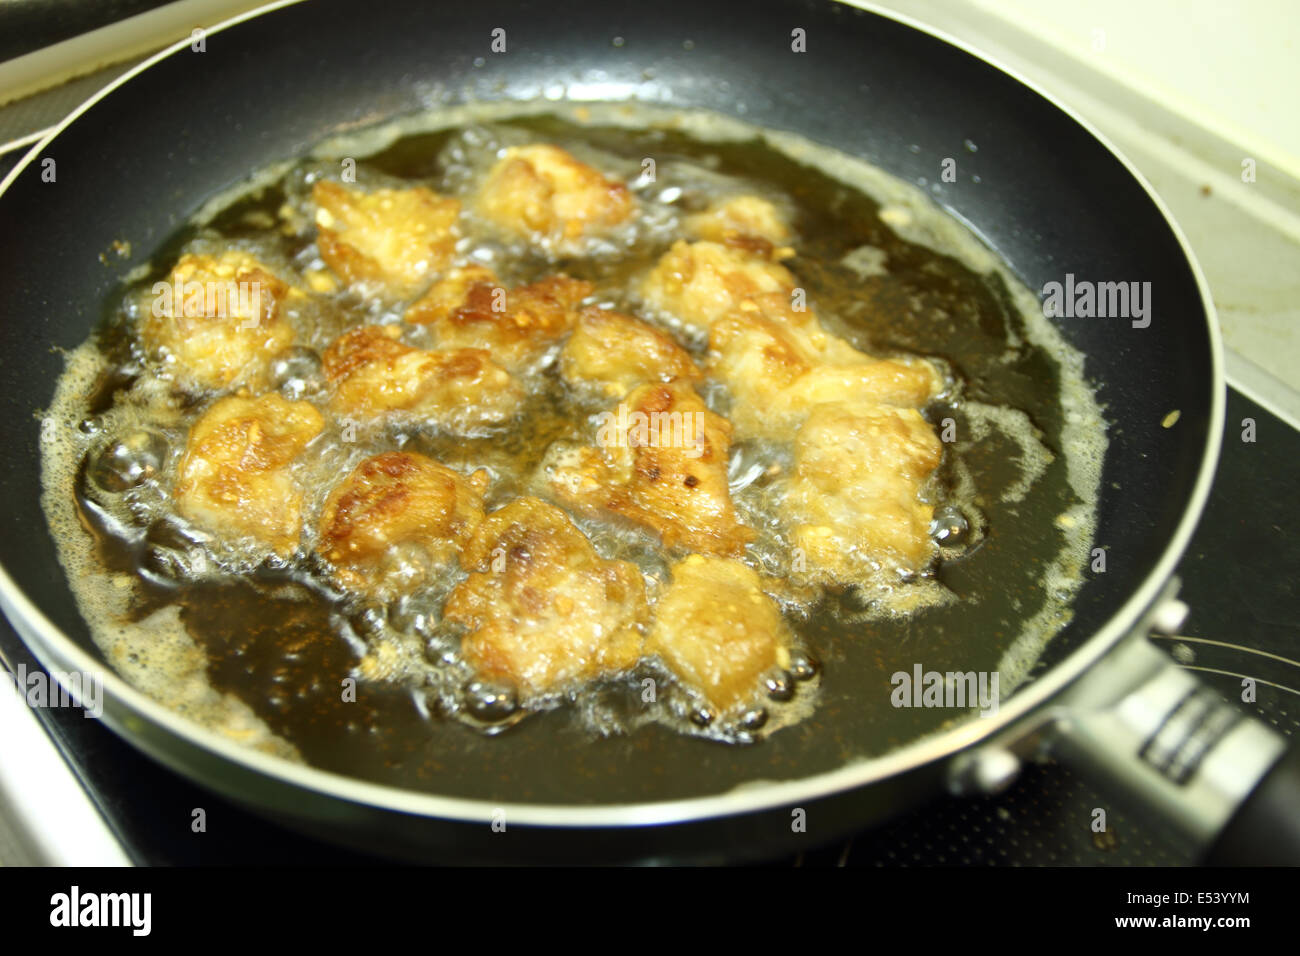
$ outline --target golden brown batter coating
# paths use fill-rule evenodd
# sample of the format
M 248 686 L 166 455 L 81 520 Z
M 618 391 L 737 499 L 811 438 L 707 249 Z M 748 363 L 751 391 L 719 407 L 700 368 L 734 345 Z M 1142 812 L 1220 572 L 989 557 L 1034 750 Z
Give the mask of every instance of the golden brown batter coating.
M 178 382 L 210 390 L 242 385 L 256 386 L 264 383 L 271 360 L 294 342 L 294 331 L 281 314 L 281 306 L 292 289 L 251 254 L 233 248 L 218 255 L 186 254 L 180 258 L 165 283 L 154 286 L 155 297 L 141 325 L 142 342 L 149 354 L 161 356 L 174 370 Z
M 297 548 L 301 529 L 302 489 L 290 470 L 295 459 L 324 428 L 323 418 L 313 406 L 304 402 L 290 402 L 273 392 L 255 398 L 228 396 L 210 407 L 192 427 L 174 491 L 179 514 L 206 530 L 229 537 L 249 536 L 284 557 Z
M 784 216 L 772 202 L 754 195 L 741 195 L 713 202 L 705 211 L 687 217 L 684 224 L 688 232 L 697 238 L 720 243 L 744 243 L 754 240 L 766 243 L 769 248 L 781 247 L 790 242 L 792 235 Z
M 321 256 L 329 267 L 347 283 L 378 283 L 400 298 L 415 293 L 448 266 L 454 251 L 461 203 L 423 188 L 366 190 L 321 179 L 312 186 L 312 198 L 317 207 L 315 215 Z
M 590 383 L 600 386 L 605 395 L 622 399 L 634 388 L 643 383 L 679 380 L 693 382 L 702 377 L 700 371 L 688 353 L 669 336 L 638 319 L 608 310 L 590 308 L 583 311 L 577 326 L 561 352 L 560 371 L 563 379 L 570 384 Z
M 737 560 L 692 554 L 673 566 L 671 586 L 655 606 L 655 621 L 646 645 L 647 653 L 657 654 L 683 682 L 701 692 L 720 712 L 730 710 L 758 696 L 762 675 L 788 662 L 792 636 L 777 604 L 763 591 L 761 578 L 755 571 Z
M 440 278 L 414 303 L 409 307 L 403 317 L 404 321 L 424 325 L 435 325 L 446 322 L 454 311 L 466 305 L 473 294 L 477 296 L 476 287 L 482 286 L 486 293 L 486 305 L 490 311 L 493 305 L 492 290 L 502 287 L 495 273 L 485 266 L 472 264 L 450 269 Z
M 931 363 L 918 357 L 900 360 L 874 358 L 853 348 L 849 343 L 825 331 L 811 311 L 795 312 L 783 295 L 756 297 L 749 306 L 717 321 L 710 330 L 710 372 L 729 387 L 733 400 L 732 419 L 740 435 L 789 439 L 817 405 L 843 401 L 864 401 L 918 409 L 942 391 L 943 381 Z
M 713 413 L 688 384 L 676 383 L 641 385 L 617 408 L 606 413 L 597 433 L 597 446 L 563 450 L 551 456 L 548 479 L 560 499 L 589 513 L 611 512 L 658 533 L 665 547 L 676 547 L 738 557 L 756 534 L 738 520 L 731 500 L 727 474 L 731 427 L 727 420 Z
M 797 284 L 795 278 L 784 266 L 737 246 L 708 241 L 688 242 L 678 240 L 660 259 L 641 284 L 641 295 L 651 307 L 676 317 L 689 331 L 706 332 L 713 323 L 763 294 L 782 293 L 788 297 Z
M 445 618 L 468 628 L 461 645 L 465 659 L 484 676 L 513 682 L 524 694 L 540 694 L 562 689 L 573 683 L 628 669 L 640 658 L 642 642 L 641 628 L 649 613 L 640 571 L 629 562 L 604 560 L 562 510 L 533 497 L 522 497 L 486 517 L 461 557 L 463 565 L 475 571 L 450 594 L 444 610 Z
M 492 169 L 475 200 L 477 212 L 508 234 L 549 246 L 555 251 L 577 251 L 583 238 L 599 235 L 636 215 L 635 203 L 625 184 L 608 178 L 558 147 L 541 144 L 510 147 Z
M 932 428 L 916 410 L 876 405 L 825 404 L 814 409 L 796 439 L 794 472 L 781 509 L 791 528 L 792 544 L 801 551 L 810 579 L 826 583 L 857 583 L 868 579 L 881 569 L 909 572 L 923 570 L 937 552 L 928 532 L 933 508 L 919 497 L 923 485 L 941 461 L 942 447 Z
M 481 349 L 420 350 L 400 342 L 401 327 L 366 325 L 350 330 L 329 346 L 321 357 L 326 380 L 334 387 L 329 406 L 337 415 L 369 418 L 392 412 L 407 412 L 425 425 L 457 434 L 504 422 L 515 414 L 524 398 L 521 387 Z
M 484 471 L 467 478 L 428 457 L 416 453 L 393 451 L 366 458 L 332 490 L 321 513 L 317 552 L 333 566 L 335 581 L 347 588 L 372 591 L 404 591 L 423 582 L 429 572 L 452 564 L 482 520 L 482 496 L 488 479 Z
M 433 286 L 405 315 L 405 321 L 430 327 L 440 348 L 480 348 L 490 350 L 493 360 L 514 372 L 530 368 L 578 322 L 580 302 L 593 292 L 593 284 L 558 274 L 514 289 L 505 289 L 490 271 L 478 266 L 455 272 Z

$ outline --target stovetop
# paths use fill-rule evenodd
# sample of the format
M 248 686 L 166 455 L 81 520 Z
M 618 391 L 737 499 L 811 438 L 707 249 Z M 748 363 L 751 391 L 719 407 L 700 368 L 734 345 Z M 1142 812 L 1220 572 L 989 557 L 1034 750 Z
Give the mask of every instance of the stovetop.
M 1293 659 L 1300 644 L 1300 595 L 1290 570 L 1300 565 L 1300 537 L 1295 533 L 1296 501 L 1300 499 L 1300 432 L 1231 389 L 1227 406 L 1227 432 L 1218 476 L 1204 518 L 1178 571 L 1192 613 L 1181 635 L 1164 642 L 1177 661 L 1249 712 L 1291 736 L 1300 726 L 1300 661 Z M 938 797 L 883 826 L 864 831 L 848 841 L 769 861 L 778 866 L 1018 865 L 1182 865 L 1195 863 L 1192 853 L 1154 825 L 1125 811 L 1063 766 L 1029 764 L 1013 786 L 999 796 L 979 799 Z M 377 862 L 372 858 L 297 835 L 206 792 L 133 750 L 104 726 L 75 709 L 44 708 L 36 712 L 132 860 L 139 864 L 275 864 L 342 865 Z M 13 668 L 38 666 L 7 624 L 0 633 L 0 653 Z M 1254 677 L 1259 691 L 1253 704 L 1240 703 L 1241 680 Z M 1107 808 L 1107 832 L 1095 834 L 1090 825 L 1094 808 Z M 207 833 L 191 832 L 191 812 L 198 806 L 206 811 Z M 1255 442 L 1241 442 L 1242 419 L 1255 419 Z

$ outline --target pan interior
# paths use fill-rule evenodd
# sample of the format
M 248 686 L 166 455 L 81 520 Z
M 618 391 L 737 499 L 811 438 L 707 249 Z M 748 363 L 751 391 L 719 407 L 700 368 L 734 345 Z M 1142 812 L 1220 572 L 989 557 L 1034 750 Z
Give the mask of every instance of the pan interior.
M 1073 618 L 1039 658 L 1031 677 L 1058 663 L 1111 618 L 1152 570 L 1183 517 L 1202 466 L 1211 418 L 1213 367 L 1203 304 L 1184 252 L 1148 194 L 1108 150 L 1054 106 L 987 64 L 914 29 L 843 6 L 757 2 L 748 10 L 744 29 L 735 28 L 725 5 L 693 0 L 611 12 L 599 3 L 578 3 L 571 17 L 555 18 L 547 8 L 486 0 L 470 9 L 437 9 L 413 0 L 377 6 L 358 19 L 345 0 L 318 0 L 272 13 L 212 37 L 202 59 L 176 54 L 137 76 L 71 125 L 25 167 L 0 200 L 5 225 L 0 273 L 7 313 L 0 327 L 0 404 L 9 454 L 0 457 L 0 479 L 7 501 L 0 559 L 11 579 L 73 643 L 99 656 L 71 592 L 40 507 L 41 413 L 64 366 L 64 356 L 119 299 L 122 275 L 163 250 L 187 218 L 254 168 L 299 155 L 312 143 L 381 118 L 458 100 L 592 95 L 592 90 L 743 115 L 760 128 L 798 132 L 927 189 L 962 222 L 969 223 L 1029 289 L 1065 276 L 1151 281 L 1156 311 L 1149 329 L 1097 320 L 1056 321 L 1061 336 L 1082 355 L 1108 420 L 1110 442 L 1098 493 L 1096 543 L 1107 548 L 1108 572 L 1088 577 L 1073 604 Z M 560 713 L 524 723 L 508 751 L 492 750 L 501 740 L 470 739 L 415 785 L 442 793 L 505 793 L 508 798 L 600 802 L 722 790 L 738 780 L 803 777 L 851 759 L 861 739 L 892 747 L 926 731 L 936 711 L 889 709 L 886 685 L 868 708 L 853 694 L 889 673 L 889 664 L 867 659 L 839 688 L 828 675 L 819 712 L 830 724 L 801 724 L 753 748 L 726 748 L 656 732 L 579 743 Z M 1020 614 L 1004 619 L 966 614 L 964 669 L 994 667 Z M 873 632 L 871 645 L 909 648 L 904 660 L 939 670 L 943 631 Z M 816 43 L 816 58 L 789 59 L 792 21 Z M 510 28 L 510 57 L 486 57 L 487 37 L 503 22 Z M 945 157 L 958 158 L 958 180 L 940 185 L 936 179 Z M 563 772 L 552 758 L 557 744 L 573 754 Z M 42 177 L 45 158 L 58 161 L 57 182 Z M 359 50 L 383 50 L 354 69 Z M 1050 437 L 1050 414 L 1034 418 Z M 1177 428 L 1161 425 L 1177 409 Z M 248 634 L 228 637 L 235 650 Z
M 940 566 L 947 602 L 904 615 L 882 613 L 850 592 L 828 595 L 795 629 L 823 665 L 818 687 L 804 686 L 794 706 L 810 714 L 748 746 L 685 738 L 657 724 L 636 726 L 640 674 L 489 737 L 458 722 L 429 716 L 420 684 L 361 684 L 356 701 L 338 693 L 342 678 L 356 673 L 360 651 L 340 634 L 339 609 L 286 574 L 160 588 L 134 577 L 145 552 L 115 536 L 86 501 L 75 515 L 68 505 L 84 477 L 78 461 L 95 439 L 48 443 L 46 503 L 84 614 L 112 664 L 142 689 L 223 731 L 328 770 L 379 783 L 473 798 L 550 803 L 684 798 L 698 794 L 701 778 L 689 768 L 708 765 L 707 788 L 720 791 L 755 780 L 833 770 L 847 761 L 875 756 L 982 710 L 987 718 L 1025 676 L 1039 649 L 1070 619 L 1069 601 L 1083 580 L 1105 439 L 1103 422 L 1080 373 L 1082 358 L 1053 333 L 1032 296 L 920 192 L 790 136 L 775 136 L 709 115 L 588 105 L 559 114 L 548 107 L 475 128 L 479 136 L 503 135 L 596 151 L 632 166 L 654 156 L 665 190 L 694 173 L 779 194 L 794 204 L 798 254 L 789 263 L 822 315 L 875 354 L 928 354 L 949 363 L 963 384 L 956 398 L 938 401 L 925 411 L 932 425 L 962 436 L 946 459 L 941 478 L 972 520 L 974 544 Z M 427 114 L 319 147 L 303 169 L 316 169 L 338 156 L 361 155 L 365 171 L 445 187 L 443 160 L 462 128 Z M 262 233 L 286 202 L 284 180 L 254 175 L 255 186 L 213 200 L 202 217 L 175 233 L 138 275 L 144 288 L 164 277 L 180 249 L 195 241 L 240 241 Z M 61 435 L 77 435 L 125 384 L 111 367 L 89 382 L 70 374 L 49 414 Z M 900 699 L 896 674 L 918 671 L 975 675 L 977 683 L 936 705 L 918 706 L 920 689 Z M 80 351 L 70 366 L 123 349 L 124 319 L 110 314 L 96 347 Z M 406 446 L 447 461 L 459 442 L 418 437 Z M 577 278 L 608 279 L 600 261 L 572 260 L 564 268 Z M 830 172 L 868 177 L 870 192 L 848 185 Z M 201 662 L 207 685 L 185 684 L 184 674 Z M 130 600 L 120 605 L 123 575 L 134 578 Z M 173 637 L 170 617 L 156 613 L 168 604 L 180 610 Z M 964 696 L 977 685 L 990 696 L 979 702 Z

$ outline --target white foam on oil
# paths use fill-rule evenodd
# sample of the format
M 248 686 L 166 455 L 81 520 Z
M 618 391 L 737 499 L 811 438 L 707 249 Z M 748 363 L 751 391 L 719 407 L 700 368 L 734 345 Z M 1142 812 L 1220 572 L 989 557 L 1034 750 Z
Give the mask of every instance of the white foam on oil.
M 76 507 L 76 477 L 81 460 L 98 438 L 80 430 L 85 400 L 106 367 L 105 356 L 90 342 L 67 354 L 67 366 L 44 418 L 42 433 L 43 467 L 42 504 L 73 594 L 97 644 L 115 670 L 133 686 L 162 705 L 234 741 L 296 762 L 302 759 L 295 746 L 275 734 L 241 699 L 213 688 L 207 678 L 205 654 L 189 635 L 175 607 L 164 608 L 139 622 L 129 620 L 135 582 L 130 574 L 106 572 L 96 555 L 93 538 L 82 525 Z M 141 412 L 128 408 L 118 413 L 123 423 Z
M 977 442 L 986 441 L 995 430 L 1017 446 L 1019 455 L 1016 461 L 1018 473 L 1014 481 L 1000 491 L 999 500 L 1010 503 L 1020 503 L 1056 458 L 1043 442 L 1041 434 L 1024 411 L 1003 406 L 995 406 L 972 401 L 963 401 L 962 408 L 971 425 L 970 439 Z
M 872 197 L 880 204 L 883 218 L 903 237 L 954 257 L 976 272 L 999 276 L 1008 288 L 1028 341 L 1054 358 L 1059 364 L 1064 425 L 1061 438 L 1068 482 L 1077 500 L 1055 524 L 1066 540 L 1043 579 L 1046 605 L 1025 623 L 1000 664 L 1003 693 L 1009 693 L 1026 675 L 1048 641 L 1070 617 L 1070 601 L 1081 584 L 1095 525 L 1095 508 L 1106 444 L 1102 413 L 1083 374 L 1084 359 L 1043 316 L 1038 301 L 968 229 L 937 207 L 927 193 L 859 160 L 827 149 L 794 134 L 761 130 L 727 116 L 626 104 L 569 104 L 548 98 L 530 102 L 479 103 L 442 109 L 340 136 L 319 145 L 311 154 L 322 163 L 371 155 L 412 134 L 550 113 L 574 123 L 672 129 L 704 141 L 749 141 L 760 135 L 772 147 Z M 203 679 L 202 654 L 175 615 L 157 614 L 140 627 L 123 623 L 131 592 L 129 576 L 104 574 L 75 510 L 75 480 L 78 466 L 95 439 L 77 429 L 87 397 L 105 362 L 92 343 L 71 353 L 47 415 L 55 424 L 45 445 L 43 503 L 80 608 L 110 661 L 140 689 L 208 726 L 264 749 L 292 755 L 293 747 L 269 732 L 240 701 L 214 692 Z M 1020 445 L 1023 479 L 1003 492 L 1010 501 L 1020 500 L 1047 467 L 1051 457 L 1024 413 L 975 409 L 972 420 L 997 429 Z M 254 173 L 249 180 L 207 201 L 193 220 L 200 226 L 254 191 L 280 180 L 298 161 L 289 161 Z M 360 446 L 310 457 L 305 477 L 325 479 L 345 472 L 369 449 Z M 602 553 L 631 556 L 641 548 L 633 544 L 634 533 L 586 526 Z M 306 342 L 318 347 L 337 330 L 308 308 L 292 319 Z M 677 211 L 666 208 L 642 219 L 639 227 L 652 242 L 674 231 Z M 866 250 L 849 264 L 870 274 L 888 270 L 886 261 Z M 276 263 L 287 277 L 320 262 Z M 612 159 L 593 155 L 586 158 L 606 163 L 607 172 L 632 176 Z M 464 251 L 509 260 L 510 247 Z M 463 172 L 468 190 L 482 171 L 470 162 Z M 653 584 L 661 568 L 639 561 Z M 309 503 L 305 524 L 311 529 L 319 503 Z M 367 316 L 367 321 L 393 321 L 397 313 Z M 756 498 L 765 497 L 756 486 L 745 490 Z M 161 401 L 147 403 L 157 414 Z

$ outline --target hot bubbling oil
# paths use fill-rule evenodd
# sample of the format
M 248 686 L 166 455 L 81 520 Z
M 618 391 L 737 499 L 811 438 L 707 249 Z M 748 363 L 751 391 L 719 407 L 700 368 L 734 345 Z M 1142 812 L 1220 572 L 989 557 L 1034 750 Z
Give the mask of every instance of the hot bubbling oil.
M 589 736 L 627 735 L 651 725 L 732 742 L 751 741 L 813 714 L 820 677 L 815 658 L 844 656 L 810 625 L 824 618 L 859 624 L 920 616 L 960 597 L 944 584 L 943 567 L 977 564 L 989 514 L 1030 497 L 1058 451 L 1068 467 L 1045 506 L 1073 516 L 1050 559 L 1057 592 L 1040 613 L 1053 631 L 1064 619 L 1088 543 L 1104 434 L 1078 359 L 1028 307 L 1029 300 L 953 223 L 880 174 L 870 184 L 897 224 L 910 221 L 941 253 L 896 234 L 879 215 L 881 204 L 846 183 L 853 161 L 792 141 L 758 140 L 755 131 L 702 117 L 645 115 L 612 106 L 590 122 L 543 114 L 466 125 L 466 115 L 423 119 L 424 131 L 393 127 L 332 147 L 214 208 L 161 251 L 98 336 L 72 355 L 49 415 L 70 425 L 46 449 L 46 507 L 83 611 L 109 658 L 137 685 L 202 722 L 256 746 L 366 776 L 415 782 L 428 772 L 430 729 L 466 727 L 497 734 L 533 711 L 562 707 Z M 597 303 L 645 316 L 630 287 L 680 233 L 680 219 L 722 193 L 757 193 L 791 212 L 798 237 L 792 268 L 827 327 L 870 352 L 928 354 L 952 371 L 952 387 L 925 414 L 933 424 L 950 417 L 977 436 L 999 431 L 1019 453 L 1009 457 L 955 454 L 950 446 L 926 494 L 937 506 L 935 532 L 945 566 L 903 586 L 887 581 L 873 594 L 827 595 L 792 582 L 773 588 L 801 642 L 786 674 L 771 675 L 765 705 L 721 720 L 652 659 L 620 678 L 520 702 L 513 689 L 479 680 L 458 657 L 458 635 L 439 622 L 441 603 L 465 574 L 455 571 L 391 605 L 375 606 L 332 590 L 311 559 L 270 561 L 248 541 L 220 540 L 188 527 L 173 514 L 169 491 L 188 428 L 206 402 L 178 392 L 146 362 L 133 332 L 148 289 L 179 252 L 244 248 L 287 277 L 322 269 L 304 210 L 311 181 L 337 168 L 329 153 L 370 154 L 357 171 L 362 185 L 424 184 L 463 197 L 504 144 L 551 141 L 632 183 L 646 213 L 581 257 L 556 260 L 521 245 L 467 238 L 457 251 L 516 285 L 559 271 L 595 282 Z M 538 490 L 538 467 L 554 442 L 586 442 L 591 400 L 561 385 L 544 364 L 526 380 L 531 393 L 522 419 L 463 439 L 428 432 L 412 421 L 368 428 L 347 442 L 334 421 L 295 466 L 307 489 L 305 554 L 326 491 L 363 457 L 397 447 L 426 453 L 463 472 L 485 467 L 493 479 L 487 507 Z M 323 402 L 318 353 L 343 330 L 361 322 L 400 322 L 401 303 L 347 292 L 293 301 L 286 312 L 299 344 L 275 369 L 276 385 L 288 398 Z M 737 512 L 760 533 L 747 560 L 779 580 L 789 577 L 789 545 L 777 515 L 791 449 L 778 443 L 740 442 L 733 449 L 730 473 Z M 648 534 L 613 522 L 575 518 L 603 557 L 629 559 L 642 570 L 652 599 L 668 583 L 667 557 Z M 1041 379 L 1002 389 L 998 370 L 1027 358 Z M 725 414 L 727 392 L 715 384 L 701 389 L 710 406 Z M 912 320 L 919 312 L 944 334 L 928 339 Z M 1015 664 L 1020 678 L 1032 659 L 1022 635 Z M 639 175 L 644 154 L 657 157 L 653 182 Z M 353 702 L 338 691 L 349 676 L 363 688 Z M 705 344 L 669 327 L 699 359 Z M 425 329 L 407 327 L 407 341 L 426 348 Z M 821 158 L 831 174 L 803 164 Z

